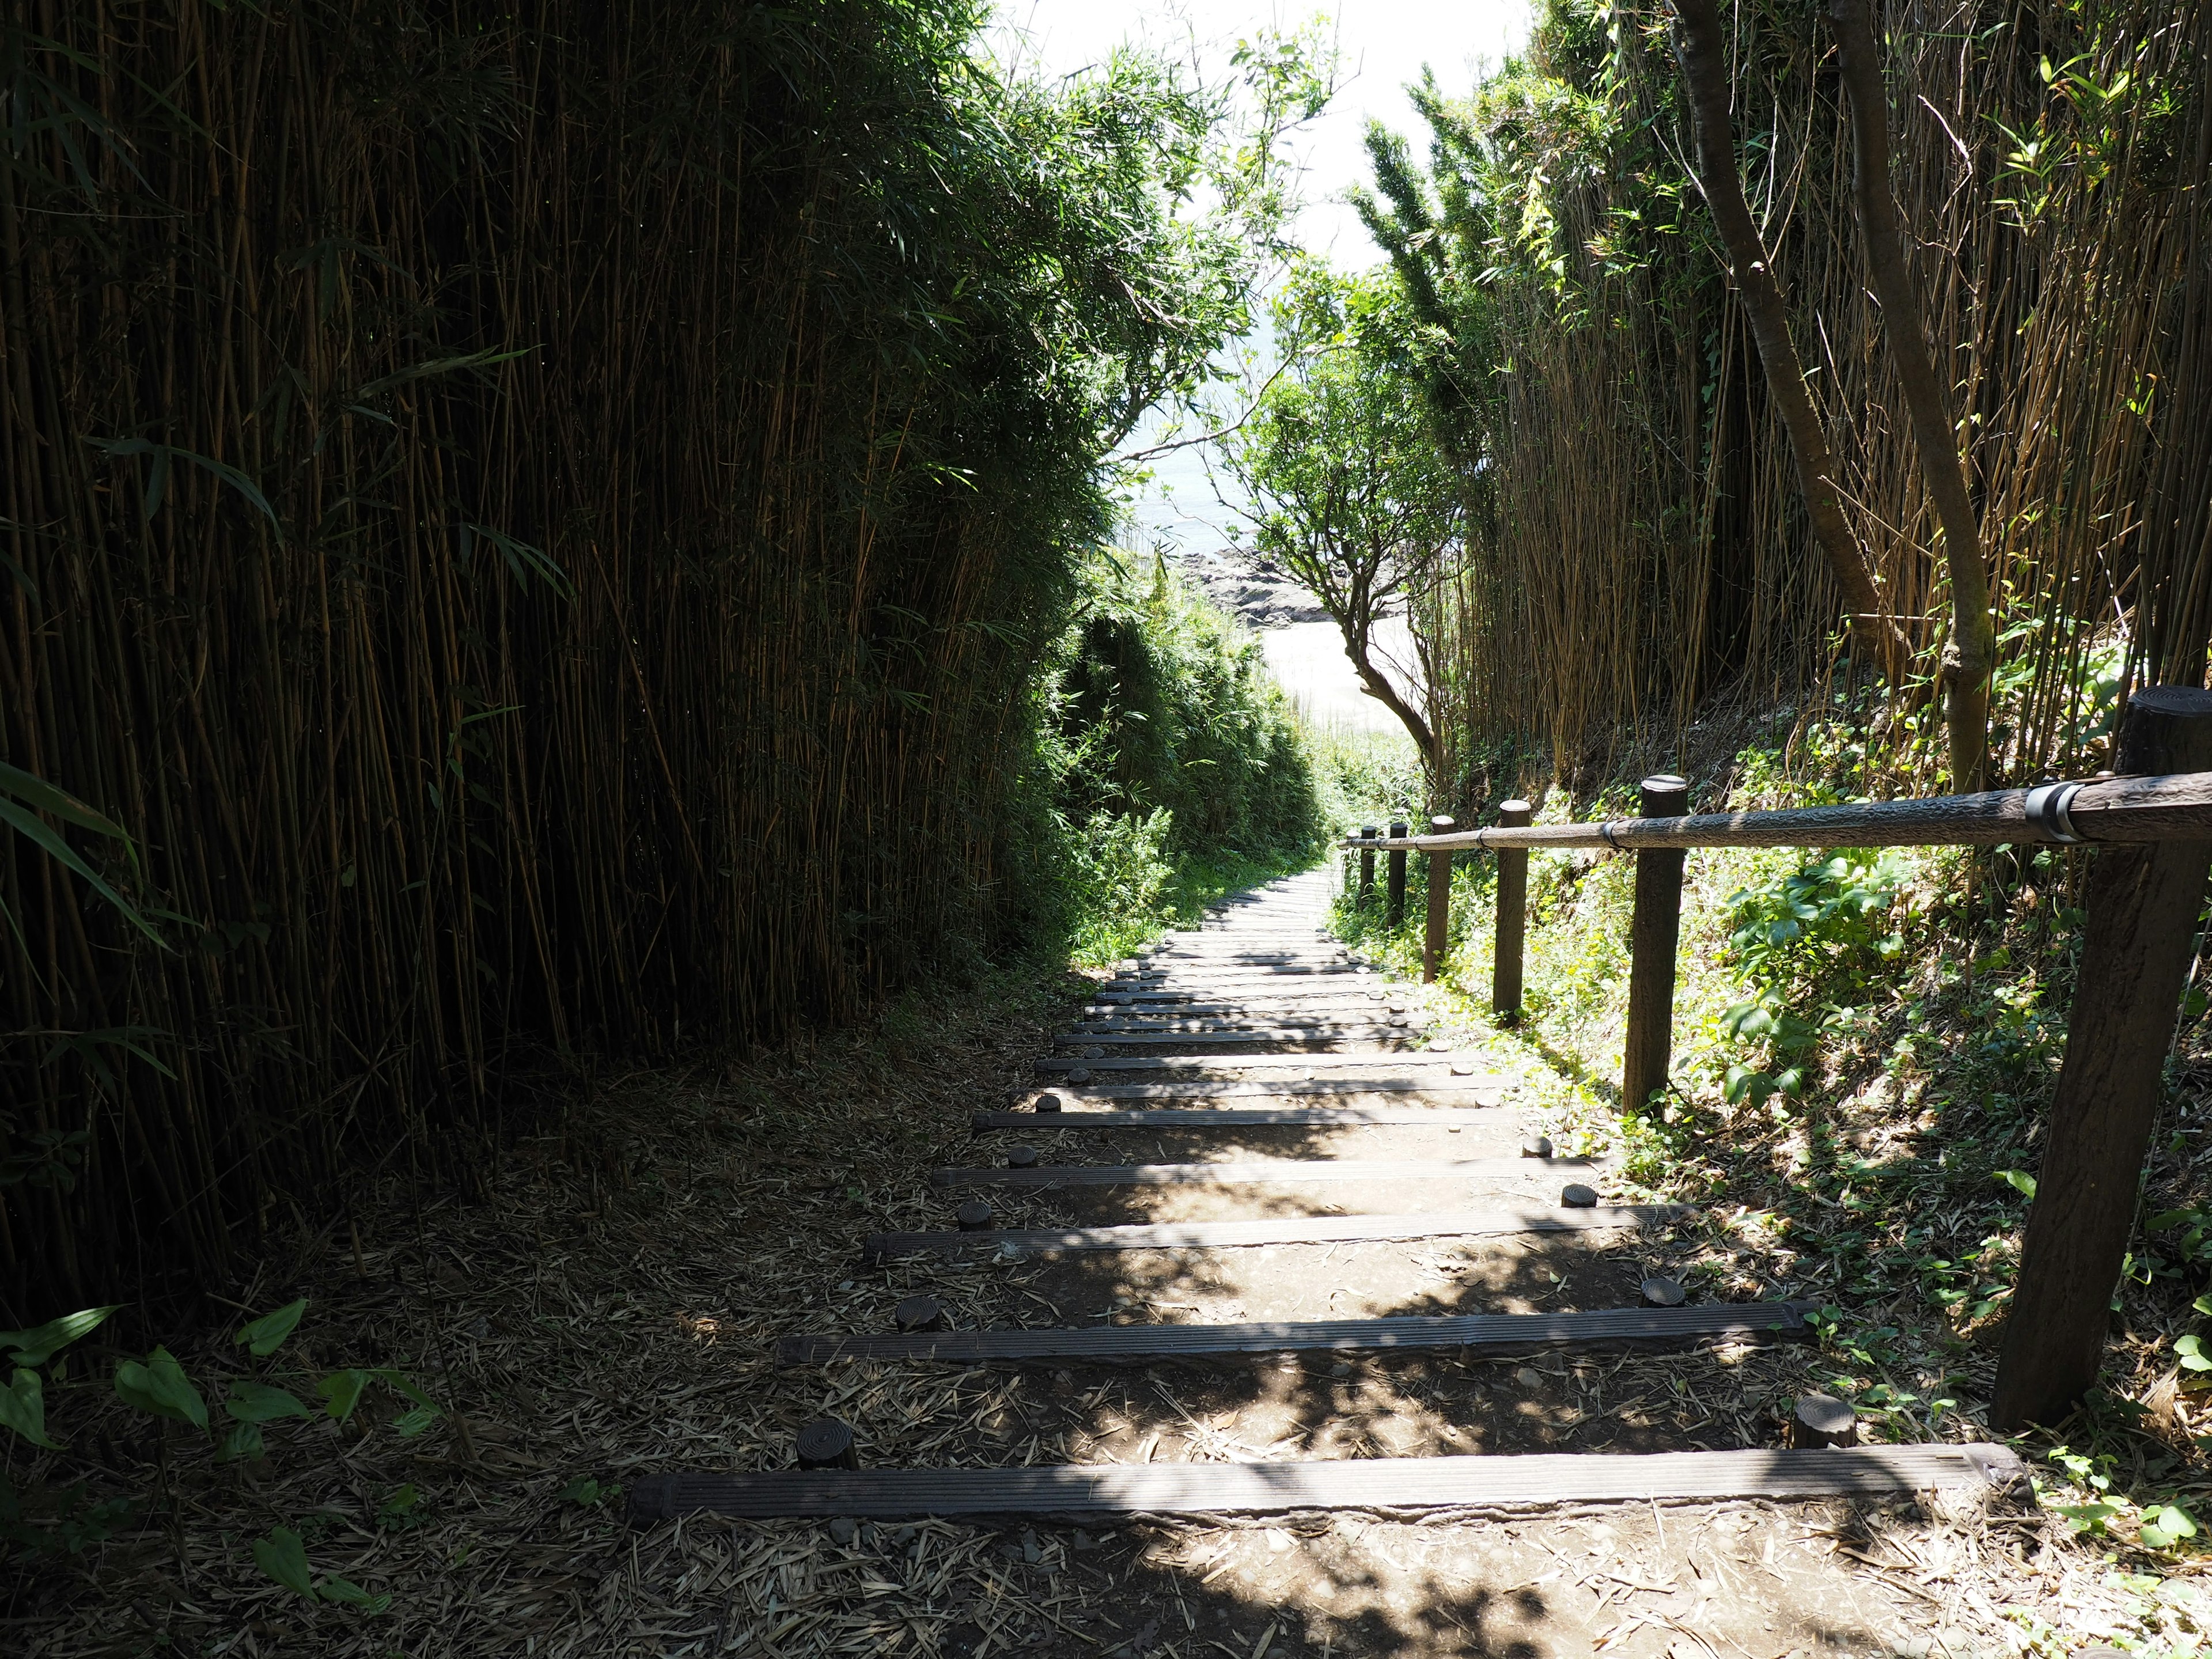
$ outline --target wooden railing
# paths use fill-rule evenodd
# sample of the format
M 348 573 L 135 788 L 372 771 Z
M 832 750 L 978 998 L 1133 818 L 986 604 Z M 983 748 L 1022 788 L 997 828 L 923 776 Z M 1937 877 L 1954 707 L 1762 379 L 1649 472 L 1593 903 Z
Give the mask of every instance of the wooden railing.
M 1504 802 L 1497 825 L 1467 830 L 1440 817 L 1425 836 L 1367 830 L 1342 844 L 1359 854 L 1362 902 L 1371 899 L 1374 854 L 1389 854 L 1390 926 L 1402 922 L 1407 854 L 1430 858 L 1424 978 L 1439 972 L 1448 940 L 1451 858 L 1467 851 L 1494 852 L 1499 859 L 1492 1009 L 1506 1023 L 1520 1017 L 1528 849 L 1607 848 L 1634 853 L 1638 861 L 1621 1098 L 1639 1109 L 1668 1085 L 1684 850 L 1692 847 L 1866 846 L 2053 843 L 2104 847 L 2089 870 L 2082 948 L 2065 1050 L 2002 1352 L 1992 1418 L 2001 1430 L 2059 1420 L 2094 1381 L 2104 1346 L 2110 1297 L 2121 1269 L 2169 1049 L 2196 947 L 2212 857 L 2212 691 L 2153 686 L 2131 697 L 2121 726 L 2114 772 L 2090 780 L 1967 795 L 1771 811 L 1686 816 L 1687 784 L 1674 775 L 1644 780 L 1638 819 L 1532 826 L 1528 802 Z

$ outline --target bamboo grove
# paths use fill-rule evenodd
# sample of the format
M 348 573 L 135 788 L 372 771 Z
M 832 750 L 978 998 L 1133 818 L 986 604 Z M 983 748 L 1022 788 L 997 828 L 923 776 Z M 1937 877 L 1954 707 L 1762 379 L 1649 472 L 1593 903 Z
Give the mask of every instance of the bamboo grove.
M 1666 5 L 1553 0 L 1524 53 L 1463 98 L 1431 83 L 1427 166 L 1403 140 L 1376 134 L 1378 188 L 1365 210 L 1431 343 L 1418 376 L 1467 483 L 1463 556 L 1442 562 L 1421 597 L 1455 793 L 1474 793 L 1498 765 L 1595 780 L 1622 743 L 1679 732 L 1716 700 L 1786 706 L 1825 684 L 1841 644 L 1843 603 L 1812 544 L 1798 485 L 1690 158 L 1693 148 Z M 2201 681 L 2212 606 L 2212 211 L 2205 200 L 2212 136 L 2212 9 L 2142 0 L 1895 0 L 1876 9 L 1885 40 L 1897 197 L 1942 380 L 1952 388 L 1997 612 L 1991 761 L 2008 779 L 2094 765 L 2122 680 Z M 1852 206 L 1852 143 L 1826 9 L 1806 0 L 1750 0 L 1728 11 L 1735 143 L 1839 471 L 1844 507 L 1916 653 L 1916 681 L 1875 734 L 1881 767 L 1899 786 L 1943 781 L 1931 694 L 1948 611 L 1934 512 L 1871 297 Z
M 982 15 L 963 0 L 836 0 L 788 11 L 695 0 L 648 6 L 538 0 L 500 13 L 425 0 L 26 0 L 4 24 L 7 166 L 0 173 L 0 751 L 15 835 L 0 829 L 0 1323 L 119 1281 L 204 1285 L 269 1226 L 342 1227 L 349 1180 L 463 1180 L 549 1072 L 844 1018 L 934 961 L 1035 927 L 1037 824 L 1019 819 L 1036 703 L 1030 679 L 1105 513 L 1097 463 L 1150 400 L 1188 381 L 1234 331 L 1279 210 L 1271 139 L 1312 94 L 1295 50 L 1243 64 L 1259 113 L 1229 131 L 1227 91 L 1137 58 L 1049 89 L 1004 80 L 973 48 Z

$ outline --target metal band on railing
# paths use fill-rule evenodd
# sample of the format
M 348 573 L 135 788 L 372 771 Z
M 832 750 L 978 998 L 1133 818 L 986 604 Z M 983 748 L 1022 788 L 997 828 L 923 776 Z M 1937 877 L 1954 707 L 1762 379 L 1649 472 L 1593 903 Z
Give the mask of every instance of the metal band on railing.
M 1364 845 L 1397 851 L 1434 853 L 1468 849 L 1601 848 L 1623 852 L 1655 848 L 1814 846 L 1995 845 L 2009 843 L 2100 844 L 2212 841 L 2212 770 L 2181 774 L 2110 776 L 1959 796 L 1545 825 L 1495 825 L 1424 836 L 1401 835 Z
M 2068 811 L 2071 803 L 2084 785 L 2079 781 L 2056 781 L 2036 786 L 2027 792 L 2023 809 L 2028 823 L 2043 841 L 2063 844 L 2082 844 L 2087 840 L 2076 831 Z

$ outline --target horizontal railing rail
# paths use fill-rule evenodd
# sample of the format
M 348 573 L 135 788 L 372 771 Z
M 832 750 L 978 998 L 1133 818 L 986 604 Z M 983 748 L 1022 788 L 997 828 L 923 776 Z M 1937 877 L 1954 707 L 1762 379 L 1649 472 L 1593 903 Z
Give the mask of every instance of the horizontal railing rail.
M 1455 852 L 1467 850 L 1763 847 L 2136 843 L 2171 840 L 2212 840 L 2212 772 L 2150 777 L 2109 777 L 1979 793 L 1811 807 L 1544 825 L 1487 827 L 1425 836 L 1345 837 L 1340 844 L 1351 851 Z
M 1449 946 L 1452 858 L 1482 851 L 1498 859 L 1492 1005 L 1503 1024 L 1520 1018 L 1528 853 L 1534 850 L 1614 849 L 1637 857 L 1620 1099 L 1634 1113 L 1670 1088 L 1671 1025 L 1686 848 L 2044 844 L 2105 848 L 2089 861 L 2069 1031 L 1999 1369 L 1991 1421 L 2008 1431 L 2063 1418 L 2097 1376 L 2108 1328 L 2107 1306 L 2121 1268 L 2181 1000 L 2197 957 L 2212 855 L 2212 692 L 2188 687 L 2147 687 L 2130 698 L 2118 731 L 2112 775 L 1975 794 L 1756 811 L 1687 815 L 1688 785 L 1672 775 L 1644 779 L 1638 818 L 1534 826 L 1528 801 L 1502 802 L 1498 826 L 1466 830 L 1437 817 L 1426 836 L 1369 827 L 1340 844 L 1357 857 L 1356 908 L 1374 903 L 1375 854 L 1388 854 L 1386 927 L 1395 932 L 1405 920 L 1408 855 L 1428 857 L 1424 978 L 1437 979 Z

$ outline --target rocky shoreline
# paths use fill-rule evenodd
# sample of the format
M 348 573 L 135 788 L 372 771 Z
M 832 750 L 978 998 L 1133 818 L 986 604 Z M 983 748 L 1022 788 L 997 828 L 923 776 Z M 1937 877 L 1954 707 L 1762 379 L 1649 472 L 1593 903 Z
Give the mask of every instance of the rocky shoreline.
M 1234 546 L 1203 551 L 1185 547 L 1173 555 L 1177 563 L 1210 599 L 1255 631 L 1265 631 L 1302 623 L 1329 621 L 1328 613 L 1309 592 L 1273 562 Z

